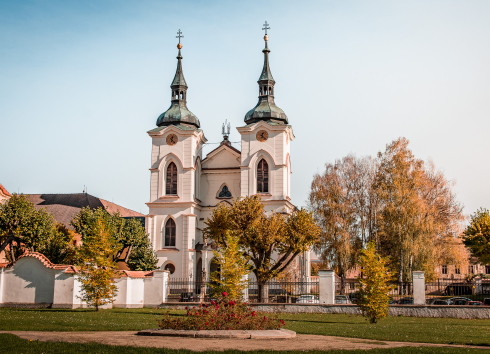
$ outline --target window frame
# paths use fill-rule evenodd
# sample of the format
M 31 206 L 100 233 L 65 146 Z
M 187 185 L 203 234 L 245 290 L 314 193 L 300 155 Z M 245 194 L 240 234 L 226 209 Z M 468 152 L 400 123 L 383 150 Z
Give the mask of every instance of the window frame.
M 171 161 L 168 165 L 165 172 L 166 183 L 165 184 L 165 195 L 178 195 L 178 170 L 177 166 L 175 162 Z M 174 192 L 176 193 L 171 193 Z
M 261 158 L 261 159 L 257 165 L 256 174 L 257 172 L 256 180 L 257 186 L 256 191 L 257 189 L 257 193 L 269 193 L 269 181 L 270 171 L 269 164 L 265 158 Z
M 164 241 L 163 239 L 164 248 L 167 247 L 172 247 L 172 248 L 176 247 L 176 229 L 177 229 L 175 220 L 173 218 L 169 218 L 165 223 L 164 230 Z M 169 242 L 167 244 L 167 237 Z M 172 232 L 173 230 L 173 234 L 172 236 Z

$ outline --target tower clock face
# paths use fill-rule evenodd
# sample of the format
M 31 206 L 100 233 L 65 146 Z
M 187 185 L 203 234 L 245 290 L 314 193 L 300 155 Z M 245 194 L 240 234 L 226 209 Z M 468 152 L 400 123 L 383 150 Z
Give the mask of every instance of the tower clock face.
M 268 138 L 268 132 L 264 130 L 261 130 L 257 132 L 256 137 L 259 142 L 265 142 Z
M 167 144 L 171 146 L 176 144 L 178 141 L 178 139 L 176 135 L 175 134 L 171 134 L 167 136 L 166 139 Z

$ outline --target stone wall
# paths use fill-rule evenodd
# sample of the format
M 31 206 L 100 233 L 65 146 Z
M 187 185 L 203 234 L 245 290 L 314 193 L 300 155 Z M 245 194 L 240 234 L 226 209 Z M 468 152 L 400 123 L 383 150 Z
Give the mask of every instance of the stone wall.
M 444 306 L 422 305 L 390 305 L 389 312 L 390 316 L 422 317 L 445 318 L 478 319 L 490 319 L 490 307 L 482 306 Z M 311 304 L 250 304 L 254 309 L 265 312 L 282 313 L 327 313 L 338 314 L 361 315 L 360 309 L 355 305 L 333 305 Z M 199 303 L 165 303 L 160 307 L 171 309 L 182 310 L 186 307 L 199 306 Z

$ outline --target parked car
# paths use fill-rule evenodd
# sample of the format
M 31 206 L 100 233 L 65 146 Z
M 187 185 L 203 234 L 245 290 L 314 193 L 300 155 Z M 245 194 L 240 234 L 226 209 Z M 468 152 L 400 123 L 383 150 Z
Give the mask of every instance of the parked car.
M 433 305 L 449 305 L 449 304 L 447 300 L 439 299 L 434 299 L 434 301 L 430 304 Z
M 312 295 L 301 295 L 297 298 L 296 303 L 319 303 L 319 299 L 318 296 Z
M 185 293 L 181 293 L 179 300 L 181 302 L 199 302 L 200 300 L 198 296 L 195 293 L 191 292 L 183 292 Z
M 467 305 L 474 306 L 484 306 L 486 305 L 482 302 L 478 301 L 469 301 L 465 304 Z
M 468 301 L 472 301 L 473 300 L 468 298 L 462 297 L 452 297 L 454 298 L 445 299 L 448 301 L 449 305 L 465 305 Z M 461 303 L 461 301 L 464 301 L 465 303 Z
M 452 305 L 466 305 L 471 301 L 468 301 L 464 299 L 456 299 L 452 301 Z
M 490 298 L 485 298 L 483 302 L 485 305 L 490 306 Z
M 402 298 L 397 301 L 397 304 L 404 305 L 413 305 L 414 303 L 414 302 L 413 298 Z
M 338 304 L 351 304 L 353 303 L 349 300 L 348 296 L 344 295 L 336 295 L 335 298 L 335 303 Z
M 360 299 L 360 294 L 359 292 L 349 293 L 349 298 L 352 303 L 357 303 Z

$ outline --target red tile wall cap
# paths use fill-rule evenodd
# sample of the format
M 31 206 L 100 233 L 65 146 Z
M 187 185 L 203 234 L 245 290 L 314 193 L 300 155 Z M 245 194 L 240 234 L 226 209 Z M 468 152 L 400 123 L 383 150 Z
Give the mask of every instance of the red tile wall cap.
M 121 270 L 116 273 L 121 277 L 140 278 L 154 277 L 153 276 L 153 272 L 151 271 L 133 271 Z
M 75 273 L 78 271 L 76 267 L 72 265 L 54 264 L 51 262 L 49 260 L 46 256 L 37 252 L 30 252 L 28 251 L 19 257 L 14 263 L 10 263 L 5 266 L 6 268 L 10 268 L 14 266 L 20 259 L 27 257 L 31 257 L 40 260 L 43 265 L 48 268 L 58 270 L 64 270 L 64 273 Z

